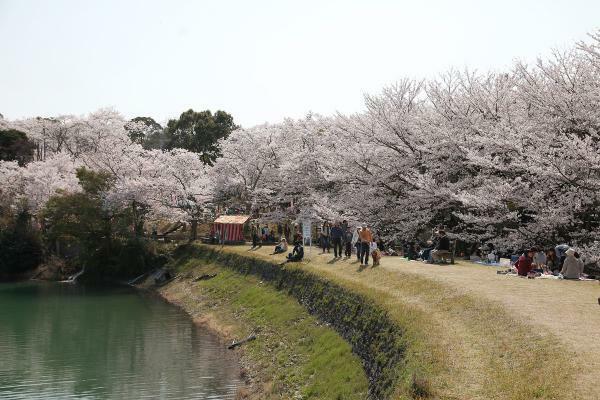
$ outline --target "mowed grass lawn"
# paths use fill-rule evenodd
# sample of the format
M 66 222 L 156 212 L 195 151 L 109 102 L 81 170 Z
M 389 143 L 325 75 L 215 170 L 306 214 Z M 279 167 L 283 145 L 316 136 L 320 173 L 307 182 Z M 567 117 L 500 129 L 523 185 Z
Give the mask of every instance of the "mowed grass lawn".
M 536 279 L 532 280 L 497 275 L 495 268 L 464 262 L 453 265 L 429 265 L 396 257 L 384 257 L 380 267 L 361 269 L 355 257 L 332 262 L 333 254 L 322 254 L 314 247 L 305 261 L 296 265 L 287 264 L 285 268 L 302 268 L 339 283 L 377 301 L 404 330 L 409 347 L 403 379 L 395 397 L 404 399 L 411 377 L 417 376 L 428 389 L 434 399 L 599 399 L 600 311 L 597 301 L 600 292 L 597 282 L 579 282 Z M 284 261 L 284 255 L 271 256 L 272 246 L 250 251 L 248 246 L 211 246 L 221 250 L 280 263 Z

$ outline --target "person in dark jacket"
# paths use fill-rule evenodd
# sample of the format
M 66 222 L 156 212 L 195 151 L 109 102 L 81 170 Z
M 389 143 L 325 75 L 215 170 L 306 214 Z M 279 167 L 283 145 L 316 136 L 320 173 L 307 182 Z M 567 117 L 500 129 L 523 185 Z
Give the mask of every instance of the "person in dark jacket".
M 287 262 L 297 262 L 302 261 L 304 254 L 304 250 L 302 245 L 301 242 L 297 241 L 296 243 L 295 241 L 294 247 L 292 253 L 289 253 L 287 257 Z
M 546 253 L 546 270 L 549 272 L 558 274 L 560 271 L 559 260 L 556 255 L 556 253 L 554 249 L 549 249 Z
M 254 226 L 254 224 L 251 229 L 252 229 L 252 248 L 256 248 L 258 245 L 260 241 L 259 233 L 258 235 L 259 230 L 258 226 Z
M 515 268 L 516 268 L 519 276 L 527 276 L 529 272 L 533 269 L 533 259 L 536 249 L 530 249 L 522 255 L 521 255 L 515 264 Z
M 334 226 L 331 228 L 330 235 L 332 243 L 334 250 L 334 258 L 342 257 L 342 241 L 344 237 L 344 232 L 337 221 Z
M 342 231 L 345 233 L 347 230 L 349 226 L 349 225 L 347 220 L 343 220 L 341 224 Z

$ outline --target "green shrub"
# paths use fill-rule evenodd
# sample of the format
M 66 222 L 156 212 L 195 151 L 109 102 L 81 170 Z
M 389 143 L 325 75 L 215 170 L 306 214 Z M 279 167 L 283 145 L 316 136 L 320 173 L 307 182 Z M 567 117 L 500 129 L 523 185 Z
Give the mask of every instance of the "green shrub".
M 41 263 L 42 257 L 42 245 L 38 234 L 29 228 L 28 216 L 19 216 L 16 221 L 5 229 L 0 231 L 0 276 L 4 275 L 7 276 L 25 273 L 35 268 Z

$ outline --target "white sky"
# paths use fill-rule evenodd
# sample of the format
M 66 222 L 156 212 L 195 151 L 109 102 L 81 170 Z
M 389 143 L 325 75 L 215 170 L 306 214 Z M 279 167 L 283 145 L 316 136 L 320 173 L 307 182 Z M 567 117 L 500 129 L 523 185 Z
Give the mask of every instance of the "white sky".
M 565 49 L 600 26 L 600 0 L 452 0 L 276 1 L 258 0 L 168 1 L 0 0 L 0 112 L 7 118 L 85 113 L 107 106 L 114 107 L 128 117 L 151 116 L 160 122 L 177 116 L 185 110 L 223 109 L 231 113 L 238 124 L 249 126 L 267 121 L 276 122 L 286 117 L 300 117 L 311 111 L 323 114 L 360 111 L 363 107 L 362 94 L 378 92 L 385 85 L 404 77 L 432 77 L 453 67 L 483 70 L 509 68 L 514 59 L 534 60 L 554 48 Z

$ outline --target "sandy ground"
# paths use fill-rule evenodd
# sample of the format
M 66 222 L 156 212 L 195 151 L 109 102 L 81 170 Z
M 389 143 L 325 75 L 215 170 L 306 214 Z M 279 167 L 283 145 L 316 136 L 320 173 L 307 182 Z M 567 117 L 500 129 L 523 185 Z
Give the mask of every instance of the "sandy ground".
M 350 280 L 360 280 L 368 286 L 384 287 L 393 290 L 395 282 L 400 282 L 413 274 L 439 283 L 459 293 L 464 293 L 488 300 L 502 307 L 515 319 L 530 326 L 532 331 L 542 335 L 551 334 L 564 344 L 578 368 L 576 387 L 582 399 L 600 399 L 600 333 L 600 306 L 597 301 L 600 296 L 600 286 L 597 281 L 575 281 L 544 279 L 529 279 L 496 274 L 498 268 L 462 261 L 452 265 L 431 265 L 396 257 L 383 257 L 377 274 L 371 272 L 370 267 L 358 274 L 355 257 L 329 264 L 333 254 L 322 254 L 318 249 L 314 248 L 306 254 L 310 266 Z M 229 249 L 239 253 L 254 254 L 263 258 L 267 257 L 272 248 L 264 248 L 250 253 L 238 247 Z M 283 256 L 275 256 L 274 259 L 280 260 Z M 387 279 L 382 281 L 381 274 Z M 449 318 L 440 314 L 440 318 Z

